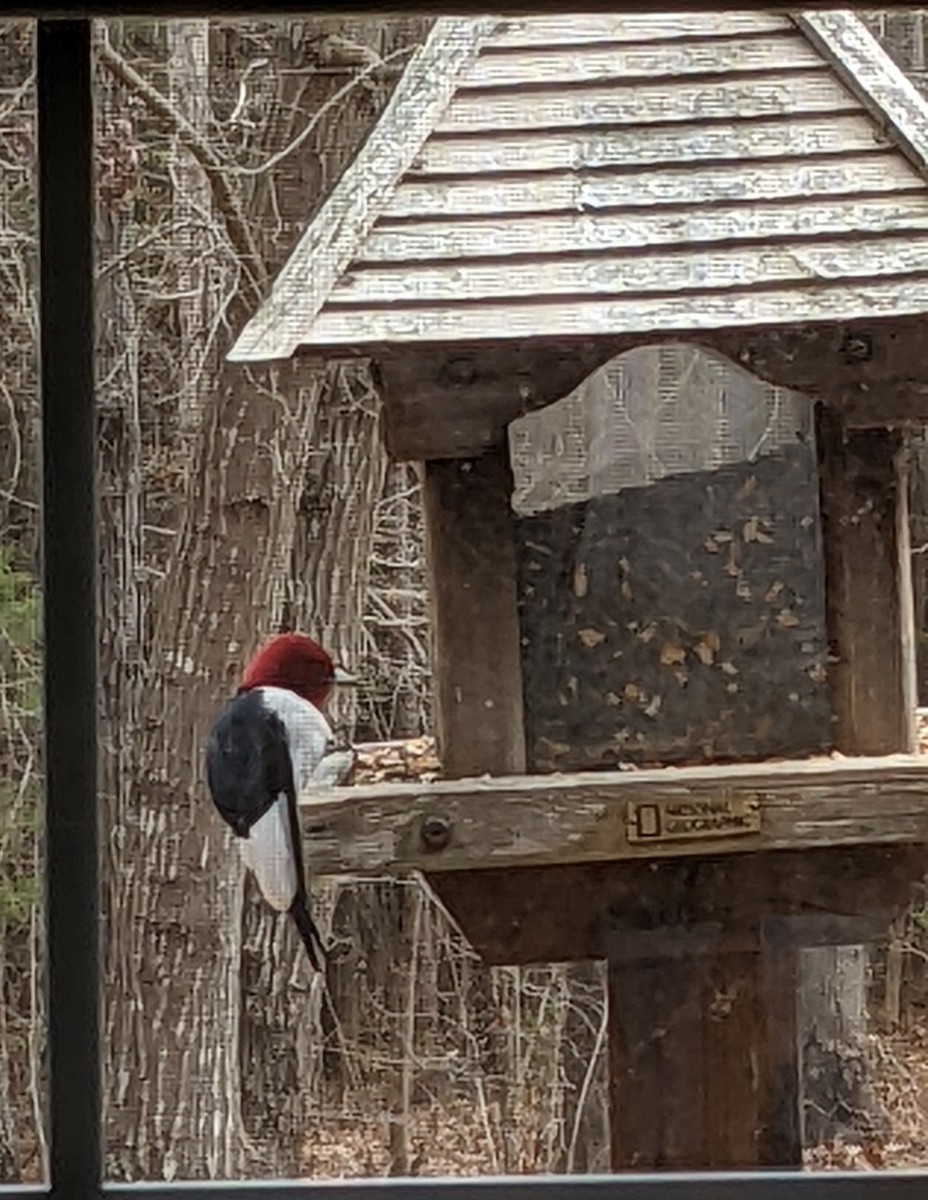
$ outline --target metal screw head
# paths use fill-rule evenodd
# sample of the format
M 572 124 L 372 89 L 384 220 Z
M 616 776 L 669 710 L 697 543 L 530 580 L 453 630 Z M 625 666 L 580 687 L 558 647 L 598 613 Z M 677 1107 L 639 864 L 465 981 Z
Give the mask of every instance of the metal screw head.
M 420 839 L 423 850 L 430 853 L 440 852 L 450 844 L 452 828 L 451 823 L 445 818 L 437 816 L 428 816 L 423 819 L 420 830 Z

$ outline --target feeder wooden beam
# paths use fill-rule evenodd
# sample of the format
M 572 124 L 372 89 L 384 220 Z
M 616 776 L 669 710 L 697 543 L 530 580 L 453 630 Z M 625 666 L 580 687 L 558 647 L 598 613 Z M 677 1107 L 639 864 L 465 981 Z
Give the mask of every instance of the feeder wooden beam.
M 928 758 L 898 755 L 875 758 L 829 759 L 537 776 L 468 778 L 427 784 L 383 784 L 304 796 L 301 808 L 307 863 L 314 874 L 357 874 L 416 869 L 429 873 L 492 868 L 694 857 L 842 845 L 918 843 L 928 841 Z M 489 747 L 502 756 L 515 753 L 516 743 L 487 719 Z
M 383 399 L 382 426 L 386 450 L 393 460 L 423 461 L 473 457 L 496 449 L 506 438 L 507 425 L 522 415 L 544 407 L 571 393 L 587 376 L 613 356 L 636 345 L 635 339 L 588 339 L 584 341 L 529 339 L 519 342 L 445 346 L 437 349 L 384 347 L 378 357 L 375 371 Z
M 924 876 L 924 847 L 887 845 L 825 848 L 667 860 L 439 872 L 429 876 L 433 888 L 482 958 L 492 965 L 609 959 L 632 973 L 641 962 L 694 962 L 729 954 L 758 954 L 771 945 L 814 946 L 864 943 L 886 935 L 890 922 L 909 902 Z M 769 937 L 770 924 L 788 920 L 788 936 Z

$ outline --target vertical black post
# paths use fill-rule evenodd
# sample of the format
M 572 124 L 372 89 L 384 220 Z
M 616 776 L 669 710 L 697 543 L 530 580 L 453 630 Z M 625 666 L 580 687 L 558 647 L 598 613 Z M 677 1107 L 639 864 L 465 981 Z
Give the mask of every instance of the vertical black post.
M 40 227 L 40 372 L 42 427 L 47 926 L 50 1100 L 50 1180 L 52 1196 L 88 1200 L 99 1195 L 102 1169 L 100 1025 L 99 876 L 96 739 L 96 583 L 91 152 L 93 131 L 89 20 L 39 20 L 37 36 L 38 132 Z

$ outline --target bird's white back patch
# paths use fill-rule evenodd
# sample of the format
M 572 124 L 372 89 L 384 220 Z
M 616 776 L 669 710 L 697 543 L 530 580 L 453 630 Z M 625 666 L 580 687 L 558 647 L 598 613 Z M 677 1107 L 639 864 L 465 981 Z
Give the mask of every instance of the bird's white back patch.
M 347 775 L 354 761 L 354 751 L 338 749 L 331 727 L 323 713 L 308 701 L 286 689 L 269 686 L 259 689 L 262 704 L 280 719 L 286 729 L 297 797 L 306 791 L 334 786 Z
M 248 837 L 237 839 L 244 865 L 254 873 L 263 896 L 274 909 L 281 912 L 287 911 L 295 898 L 297 890 L 296 866 L 293 852 L 287 796 L 281 794 L 270 808 L 251 828 Z

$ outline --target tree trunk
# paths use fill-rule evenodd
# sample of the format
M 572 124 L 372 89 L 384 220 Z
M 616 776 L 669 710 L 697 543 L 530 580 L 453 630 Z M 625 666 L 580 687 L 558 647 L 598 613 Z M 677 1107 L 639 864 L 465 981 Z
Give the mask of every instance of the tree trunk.
M 242 1173 L 244 1149 L 240 1124 L 239 962 L 242 951 L 242 877 L 237 855 L 204 794 L 201 770 L 206 715 L 232 690 L 244 654 L 281 619 L 283 579 L 296 521 L 296 496 L 287 483 L 307 453 L 318 394 L 317 380 L 304 381 L 287 369 L 286 389 L 269 379 L 276 404 L 252 405 L 242 399 L 237 380 L 223 380 L 205 414 L 206 428 L 197 454 L 177 555 L 155 598 L 152 664 L 131 811 L 122 813 L 120 837 L 111 849 L 119 919 L 110 930 L 110 978 L 120 1001 L 111 1005 L 111 1096 L 127 1095 L 131 1106 L 109 1130 L 113 1145 L 126 1147 L 120 1173 L 149 1177 L 233 1177 Z M 129 1084 L 144 1080 L 141 1092 Z
M 204 170 L 175 133 L 171 146 L 171 174 L 173 186 L 174 243 L 177 263 L 178 325 L 178 426 L 186 443 L 198 433 L 203 393 L 208 389 L 215 363 L 209 361 L 210 344 L 215 335 L 217 307 L 208 233 L 212 216 L 212 192 Z M 205 141 L 209 138 L 210 41 L 208 20 L 166 21 L 165 30 L 169 52 L 168 71 L 169 96 L 177 110 Z
M 111 80 L 99 79 L 96 235 L 99 262 L 96 292 L 96 357 L 98 376 L 98 475 L 100 543 L 100 627 L 101 726 L 100 783 L 105 816 L 103 896 L 105 996 L 104 1035 L 106 1084 L 104 1092 L 107 1169 L 117 1179 L 125 1169 L 128 1147 L 136 1142 L 138 1116 L 130 1081 L 117 1050 L 124 1027 L 132 1026 L 128 1041 L 140 1040 L 139 1052 L 149 1043 L 130 998 L 138 995 L 141 971 L 151 953 L 126 962 L 120 957 L 125 928 L 126 894 L 133 886 L 133 871 L 125 866 L 123 854 L 128 831 L 136 821 L 134 774 L 144 686 L 139 647 L 147 614 L 147 590 L 141 586 L 145 563 L 142 530 L 142 488 L 137 307 L 127 254 L 139 234 L 131 213 L 131 199 L 136 182 L 131 165 L 132 129 L 115 115 L 118 109 Z
M 359 69 L 351 58 L 339 74 L 315 69 L 324 23 L 251 24 L 247 40 L 229 25 L 208 27 L 224 53 L 209 55 L 204 24 L 187 21 L 171 29 L 114 24 L 99 49 L 110 94 L 103 97 L 115 134 L 101 182 L 108 206 L 101 240 L 112 251 L 101 282 L 104 406 L 101 431 L 104 666 L 103 774 L 106 797 L 106 1003 L 108 1175 L 113 1179 L 235 1177 L 258 1171 L 292 1175 L 299 1169 L 308 1080 L 317 1044 L 322 981 L 310 982 L 302 951 L 288 924 L 244 892 L 240 862 L 206 795 L 202 779 L 203 740 L 216 707 L 234 690 L 245 658 L 260 640 L 288 623 L 309 629 L 350 662 L 357 645 L 371 543 L 372 509 L 384 482 L 375 397 L 363 367 L 321 369 L 306 358 L 261 371 L 223 364 L 222 356 L 309 215 L 314 193 L 277 185 L 282 176 L 314 182 L 316 199 L 346 163 L 381 107 L 383 88 L 359 87 L 326 110 L 325 104 Z M 311 121 L 311 131 L 277 168 L 223 175 L 208 139 L 222 127 L 221 155 L 259 164 L 293 143 Z M 144 241 L 130 219 L 164 220 L 158 195 L 169 200 L 175 241 L 146 263 Z M 171 51 L 165 94 L 135 64 L 135 37 L 148 53 Z M 214 122 L 206 105 L 207 74 L 214 105 L 237 92 L 240 100 Z M 127 110 L 148 140 L 134 157 Z M 336 71 L 347 42 L 333 40 L 326 60 Z M 156 402 L 139 416 L 142 380 Z M 392 36 L 406 38 L 409 23 L 392 26 Z M 158 171 L 165 172 L 161 194 L 151 188 Z M 227 73 L 212 77 L 210 58 Z M 141 154 L 148 173 L 133 174 Z M 341 719 L 353 720 L 352 698 Z
M 374 508 L 383 490 L 386 463 L 378 428 L 379 401 L 364 364 L 321 366 L 303 358 L 293 369 L 313 373 L 324 393 L 304 451 L 288 478 L 295 509 L 294 533 L 282 551 L 277 627 L 304 629 L 326 646 L 336 659 L 349 667 L 357 657 L 370 568 Z M 256 1166 L 278 1177 L 303 1173 L 303 1140 L 310 1113 L 310 1098 L 324 1073 L 321 1032 L 324 1016 L 326 980 L 307 977 L 304 950 L 287 925 L 281 924 L 249 886 L 245 899 L 241 1043 L 242 1078 L 241 1109 Z M 318 188 L 321 195 L 348 163 L 347 147 L 359 145 L 377 110 L 368 88 L 356 88 L 305 142 L 289 169 L 319 171 Z M 319 22 L 315 28 L 325 44 L 330 33 L 341 32 L 340 51 L 381 35 L 372 24 Z M 331 698 L 329 714 L 332 724 L 352 734 L 357 704 L 353 692 L 342 691 Z M 315 917 L 325 939 L 337 899 L 337 884 L 314 888 Z M 302 224 L 308 215 L 307 197 L 293 188 L 275 198 L 282 219 Z M 289 99 L 297 113 L 306 103 L 324 104 L 324 96 L 297 72 Z M 322 81 L 331 90 L 331 76 Z
M 308 631 L 350 665 L 360 641 L 360 614 L 368 579 L 374 504 L 383 486 L 385 459 L 380 442 L 376 407 L 366 372 L 347 367 L 330 370 L 312 441 L 292 477 L 303 485 L 291 491 L 300 513 L 289 545 L 293 585 L 286 606 L 288 622 Z M 242 1111 L 246 1129 L 263 1169 L 279 1176 L 301 1173 L 301 1137 L 308 1123 L 310 1083 L 323 1075 L 322 1046 L 307 1032 L 321 1029 L 324 979 L 308 976 L 303 947 L 288 926 L 271 914 L 255 891 L 249 887 L 245 909 L 245 947 L 242 976 Z M 316 918 L 325 937 L 331 927 L 331 914 L 337 899 L 337 884 L 315 888 Z M 354 703 L 349 691 L 333 701 L 331 718 L 351 732 Z
M 319 391 L 317 375 L 304 367 L 254 374 L 220 364 L 220 345 L 206 346 L 204 330 L 215 329 L 221 314 L 237 329 L 248 316 L 242 301 L 225 308 L 229 285 L 206 287 L 208 264 L 215 275 L 230 256 L 217 255 L 201 174 L 175 145 L 174 216 L 185 237 L 171 258 L 181 283 L 177 325 L 184 337 L 175 380 L 180 437 L 166 459 L 151 455 L 148 484 L 160 469 L 181 491 L 183 504 L 167 492 L 156 518 L 174 513 L 180 525 L 167 553 L 143 555 L 138 346 L 141 321 L 128 267 L 138 238 L 128 219 L 131 185 L 122 196 L 117 185 L 126 130 L 116 127 L 101 229 L 102 241 L 113 248 L 113 263 L 100 282 L 103 396 L 103 480 L 104 776 L 108 818 L 106 958 L 109 1176 L 116 1178 L 232 1177 L 242 1174 L 248 1162 L 240 1115 L 239 980 L 242 934 L 242 871 L 229 839 L 207 800 L 202 782 L 202 741 L 211 714 L 233 688 L 245 654 L 279 622 L 296 518 L 296 498 L 288 483 L 307 455 Z M 171 102 L 182 118 L 204 124 L 202 65 L 205 26 L 194 21 L 172 32 Z M 163 576 L 149 589 L 150 609 L 141 613 L 140 582 L 156 560 Z M 149 641 L 144 666 L 138 648 L 143 625 Z

